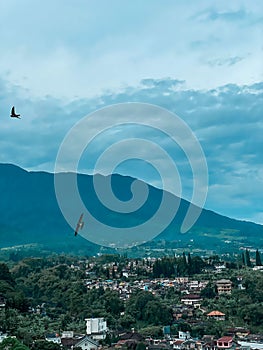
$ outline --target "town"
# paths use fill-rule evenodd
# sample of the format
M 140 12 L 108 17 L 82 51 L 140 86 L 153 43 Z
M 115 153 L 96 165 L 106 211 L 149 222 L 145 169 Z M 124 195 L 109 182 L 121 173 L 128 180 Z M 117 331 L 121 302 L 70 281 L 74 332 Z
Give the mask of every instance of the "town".
M 20 260 L 11 255 L 9 259 L 0 263 L 0 349 L 80 349 L 84 350 L 113 349 L 159 350 L 164 349 L 188 350 L 263 349 L 263 269 L 260 251 L 251 252 L 247 249 L 234 259 L 226 261 L 223 256 L 216 255 L 204 257 L 188 254 L 158 258 L 131 258 L 119 255 L 101 255 L 83 258 L 64 255 L 54 255 L 43 258 L 39 257 L 26 257 Z

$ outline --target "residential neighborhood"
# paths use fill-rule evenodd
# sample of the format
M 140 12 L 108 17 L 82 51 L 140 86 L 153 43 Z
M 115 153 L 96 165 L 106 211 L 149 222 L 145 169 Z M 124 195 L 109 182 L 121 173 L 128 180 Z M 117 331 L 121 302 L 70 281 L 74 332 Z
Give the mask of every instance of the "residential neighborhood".
M 133 259 L 126 257 L 110 255 L 87 258 L 61 256 L 44 259 L 38 258 L 23 259 L 18 262 L 4 262 L 0 264 L 1 293 L 0 298 L 0 346 L 6 342 L 20 342 L 30 349 L 61 349 L 80 349 L 84 350 L 111 349 L 175 349 L 180 350 L 263 349 L 263 318 L 262 299 L 263 274 L 261 269 L 253 269 L 257 265 L 249 267 L 238 260 L 230 263 L 218 256 L 206 258 L 184 254 L 182 256 L 157 258 Z

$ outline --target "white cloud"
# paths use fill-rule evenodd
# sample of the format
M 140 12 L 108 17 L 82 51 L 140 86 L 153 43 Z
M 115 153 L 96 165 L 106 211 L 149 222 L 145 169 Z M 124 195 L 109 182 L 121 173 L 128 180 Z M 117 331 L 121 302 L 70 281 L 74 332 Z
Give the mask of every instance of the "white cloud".
M 0 14 L 0 24 L 4 31 L 0 31 L 1 67 L 0 74 L 8 75 L 10 80 L 27 88 L 32 95 L 39 96 L 48 94 L 69 99 L 98 95 L 106 90 L 121 89 L 126 86 L 137 86 L 143 78 L 172 77 L 186 81 L 187 86 L 195 89 L 216 87 L 230 82 L 240 84 L 251 83 L 262 79 L 263 68 L 261 63 L 262 59 L 261 26 L 259 20 L 263 13 L 261 2 L 248 3 L 239 1 L 234 4 L 224 1 L 212 6 L 209 1 L 178 3 L 167 1 L 165 6 L 158 1 L 147 3 L 114 1 L 110 4 L 102 0 L 98 4 L 79 0 L 76 5 L 71 2 L 49 1 L 44 2 L 27 0 L 26 4 L 13 1 L 3 4 Z M 12 26 L 8 25 L 12 16 Z
M 0 139 L 0 161 L 14 163 L 30 169 L 53 170 L 55 155 L 66 132 L 85 115 L 109 104 L 136 101 L 156 104 L 176 113 L 185 120 L 195 133 L 202 145 L 208 161 L 211 185 L 207 205 L 223 214 L 239 217 L 261 218 L 261 202 L 262 175 L 259 170 L 262 166 L 262 83 L 255 84 L 263 80 L 262 51 L 262 30 L 260 20 L 263 16 L 262 1 L 221 1 L 213 4 L 207 0 L 183 2 L 166 1 L 165 5 L 159 1 L 143 2 L 138 0 L 131 2 L 101 0 L 94 2 L 79 0 L 75 2 L 28 0 L 22 2 L 12 1 L 0 2 L 0 90 L 1 120 Z M 173 154 L 184 175 L 185 196 L 191 196 L 191 172 L 181 154 L 173 149 Z M 9 118 L 10 108 L 14 103 L 23 117 L 21 121 L 14 121 Z M 154 139 L 164 147 L 173 148 L 156 135 Z M 116 139 L 121 132 L 116 130 L 106 140 Z M 157 178 L 148 178 L 155 184 L 159 183 Z M 167 181 L 172 184 L 173 176 L 168 176 Z M 98 149 L 94 148 L 93 157 Z

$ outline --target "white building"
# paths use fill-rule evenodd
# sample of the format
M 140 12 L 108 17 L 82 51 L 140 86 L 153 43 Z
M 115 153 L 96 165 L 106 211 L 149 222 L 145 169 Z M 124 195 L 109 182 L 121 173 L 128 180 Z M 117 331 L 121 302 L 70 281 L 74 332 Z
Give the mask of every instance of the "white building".
M 84 320 L 86 321 L 86 334 L 95 340 L 101 340 L 106 338 L 107 324 L 107 322 L 103 319 L 105 318 L 88 318 Z
M 179 340 L 186 340 L 191 338 L 190 333 L 189 331 L 183 332 L 184 331 L 179 331 Z
M 63 330 L 62 335 L 61 337 L 64 338 L 73 338 L 74 334 L 74 332 L 72 331 L 64 331 Z

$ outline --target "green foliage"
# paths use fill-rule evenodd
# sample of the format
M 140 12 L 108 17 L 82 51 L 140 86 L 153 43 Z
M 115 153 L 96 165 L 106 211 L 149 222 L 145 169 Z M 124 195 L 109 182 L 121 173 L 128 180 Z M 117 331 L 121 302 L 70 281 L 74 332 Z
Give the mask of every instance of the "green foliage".
M 135 350 L 146 350 L 146 345 L 144 343 L 140 342 L 136 345 L 136 346 Z
M 122 328 L 128 330 L 126 329 L 130 329 L 135 325 L 136 321 L 135 317 L 134 317 L 129 314 L 125 313 L 124 316 L 123 316 L 119 319 L 119 323 L 121 327 Z
M 204 289 L 202 291 L 201 289 L 200 295 L 202 298 L 213 299 L 216 295 L 215 286 L 212 285 L 212 283 L 208 283 Z
M 122 301 L 120 299 L 117 292 L 111 291 L 109 290 L 105 292 L 103 296 L 103 300 L 105 307 L 106 312 L 108 312 L 115 316 L 119 317 L 121 312 L 124 311 L 124 305 Z
M 246 249 L 245 254 L 245 261 L 247 266 L 250 267 L 252 266 L 250 258 L 250 255 L 248 249 Z
M 34 348 L 32 349 L 37 350 L 60 350 L 61 348 L 59 344 L 51 343 L 53 342 L 43 341 L 37 341 L 35 342 L 34 343 Z
M 261 272 L 258 273 L 253 275 L 247 275 L 244 280 L 244 287 L 245 285 L 247 295 L 249 296 L 253 304 L 254 303 L 258 303 L 263 302 L 263 277 Z M 256 277 L 257 275 L 257 279 Z
M 258 304 L 247 305 L 239 311 L 242 318 L 246 323 L 251 325 L 254 326 L 262 326 L 263 322 L 263 304 L 262 302 Z
M 163 336 L 162 327 L 158 326 L 149 326 L 140 329 L 140 334 L 141 334 L 146 337 L 148 336 L 153 337 L 157 337 L 155 338 L 161 337 Z
M 202 269 L 206 266 L 206 262 L 198 256 L 191 257 L 190 253 L 188 253 L 187 259 L 185 253 L 183 253 L 182 257 L 174 258 L 165 257 L 160 259 L 157 259 L 153 266 L 153 277 L 167 277 L 169 278 L 173 276 L 190 276 L 201 273 Z
M 206 265 L 205 261 L 200 257 L 198 256 L 194 256 L 191 261 L 192 267 L 191 273 L 192 275 L 196 274 L 200 274 L 202 270 Z
M 143 321 L 144 324 L 153 325 L 159 325 L 170 324 L 172 321 L 172 310 L 162 303 L 158 298 L 153 296 L 152 294 L 148 292 L 141 291 L 136 294 L 132 295 L 130 299 L 128 300 L 126 308 L 126 312 L 139 321 Z
M 15 338 L 5 338 L 0 344 L 0 350 L 29 350 L 29 348 L 21 343 L 20 341 Z
M 245 263 L 245 256 L 243 251 L 241 255 L 242 264 L 244 267 Z
M 257 248 L 256 253 L 256 266 L 262 266 L 262 264 L 260 254 Z
M 0 280 L 1 280 L 5 281 L 11 285 L 15 284 L 14 283 L 14 281 L 8 267 L 5 263 L 0 263 Z
M 217 338 L 221 338 L 219 337 L 223 336 L 225 329 L 225 325 L 223 323 L 212 321 L 208 321 L 205 326 L 204 329 L 204 334 L 210 334 L 215 335 Z

